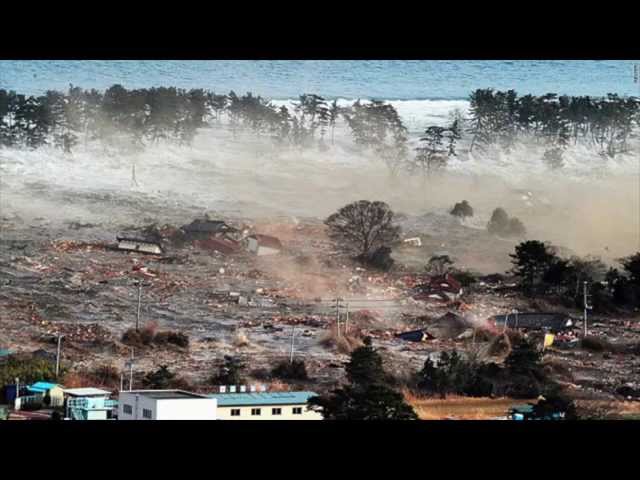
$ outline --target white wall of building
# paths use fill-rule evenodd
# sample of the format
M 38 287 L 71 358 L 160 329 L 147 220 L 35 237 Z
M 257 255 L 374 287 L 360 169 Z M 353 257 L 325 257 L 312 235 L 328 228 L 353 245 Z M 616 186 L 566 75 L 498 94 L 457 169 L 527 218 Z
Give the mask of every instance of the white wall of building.
M 218 406 L 217 413 L 218 419 L 223 420 L 322 420 L 322 415 L 314 411 L 308 410 L 306 405 L 276 405 L 232 406 Z M 252 409 L 260 408 L 260 415 L 252 415 Z M 296 414 L 292 413 L 294 408 L 300 408 L 302 413 Z M 232 410 L 240 410 L 240 416 L 232 415 Z M 274 414 L 273 409 L 280 409 L 280 415 Z
M 188 398 L 166 399 L 156 399 L 147 397 L 142 393 L 128 392 L 124 391 L 120 393 L 118 405 L 118 420 L 217 420 L 217 400 L 210 398 Z M 131 406 L 132 410 L 130 414 L 125 412 L 125 405 Z M 150 419 L 145 414 L 145 410 L 150 412 Z
M 209 398 L 196 398 L 192 399 L 185 399 L 157 400 L 156 415 L 158 420 L 217 420 L 217 400 Z

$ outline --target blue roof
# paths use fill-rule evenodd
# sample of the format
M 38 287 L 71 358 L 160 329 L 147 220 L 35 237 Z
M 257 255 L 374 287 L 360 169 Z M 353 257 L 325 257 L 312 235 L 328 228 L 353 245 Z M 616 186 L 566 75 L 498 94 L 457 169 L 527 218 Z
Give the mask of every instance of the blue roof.
M 208 397 L 217 399 L 218 406 L 249 406 L 272 405 L 305 404 L 310 397 L 318 396 L 313 392 L 257 392 L 253 393 L 219 393 L 207 395 Z
M 35 383 L 30 386 L 26 387 L 31 391 L 38 392 L 43 392 L 43 393 L 59 385 L 53 383 L 40 381 Z
M 0 356 L 6 356 L 12 354 L 12 352 L 10 350 L 6 349 L 0 349 Z
M 512 407 L 512 411 L 519 413 L 532 413 L 534 409 L 534 405 L 530 404 L 522 404 L 520 405 L 515 405 Z

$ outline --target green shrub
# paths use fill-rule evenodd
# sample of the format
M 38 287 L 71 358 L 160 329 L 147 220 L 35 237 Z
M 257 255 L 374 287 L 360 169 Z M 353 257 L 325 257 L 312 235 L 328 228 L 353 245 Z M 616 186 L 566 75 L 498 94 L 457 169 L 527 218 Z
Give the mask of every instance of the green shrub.
M 55 381 L 55 363 L 45 359 L 36 358 L 25 355 L 12 355 L 4 359 L 0 366 L 0 386 L 14 384 L 17 376 L 20 380 L 21 384 L 29 384 L 38 381 Z M 60 376 L 64 375 L 65 367 L 61 366 Z
M 272 376 L 276 378 L 288 380 L 308 380 L 308 376 L 305 363 L 303 360 L 294 360 L 291 362 L 285 360 L 275 366 L 272 371 Z

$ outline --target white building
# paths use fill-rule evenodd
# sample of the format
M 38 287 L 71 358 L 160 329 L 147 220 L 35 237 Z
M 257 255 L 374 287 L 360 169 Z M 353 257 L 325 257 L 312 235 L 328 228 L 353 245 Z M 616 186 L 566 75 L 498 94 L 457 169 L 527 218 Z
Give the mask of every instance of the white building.
M 210 398 L 206 396 L 179 390 L 134 390 L 130 391 L 122 391 L 119 396 L 118 415 L 118 420 L 217 420 L 217 402 L 215 398 Z
M 66 417 L 73 420 L 102 420 L 113 419 L 113 415 L 117 408 L 117 401 L 109 399 L 111 392 L 93 387 L 82 388 L 64 389 L 66 412 Z
M 218 408 L 218 419 L 223 420 L 322 420 L 322 415 L 318 412 L 307 408 L 308 399 L 317 395 L 313 392 L 254 392 L 250 393 L 219 393 L 208 396 L 217 400 Z

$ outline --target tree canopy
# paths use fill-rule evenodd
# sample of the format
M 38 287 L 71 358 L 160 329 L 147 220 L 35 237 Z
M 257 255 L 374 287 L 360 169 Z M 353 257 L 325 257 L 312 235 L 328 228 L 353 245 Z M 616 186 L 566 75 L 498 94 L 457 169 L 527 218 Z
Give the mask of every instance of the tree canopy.
M 400 239 L 400 227 L 393 224 L 394 213 L 386 203 L 378 201 L 373 202 L 362 200 L 344 206 L 326 219 L 325 223 L 328 227 L 328 235 L 341 249 L 349 253 L 362 256 L 368 256 L 381 247 L 388 246 Z

